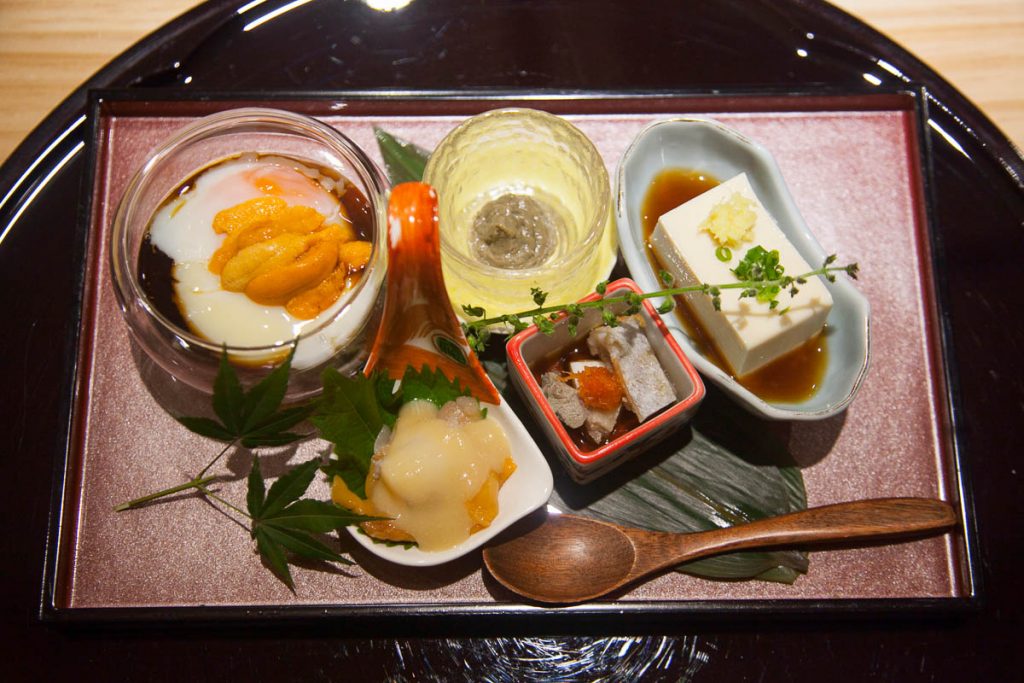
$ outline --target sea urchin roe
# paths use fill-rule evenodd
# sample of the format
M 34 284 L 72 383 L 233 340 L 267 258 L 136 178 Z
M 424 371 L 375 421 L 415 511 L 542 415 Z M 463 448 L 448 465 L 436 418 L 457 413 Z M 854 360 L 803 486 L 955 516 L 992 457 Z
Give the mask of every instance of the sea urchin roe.
M 325 223 L 325 217 L 313 208 L 306 206 L 291 206 L 278 197 L 258 197 L 221 211 L 214 217 L 213 230 L 227 237 L 210 260 L 208 266 L 212 273 L 220 275 L 222 287 L 227 291 L 242 292 L 257 304 L 284 306 L 289 313 L 298 319 L 311 319 L 333 304 L 345 289 L 346 279 L 353 271 L 364 268 L 369 257 L 371 244 L 353 239 L 355 235 L 349 224 Z M 351 258 L 344 258 L 348 253 L 359 254 L 360 261 L 356 269 L 350 267 Z
M 366 486 L 368 506 L 362 506 L 373 514 L 392 518 L 390 522 L 363 525 L 371 535 L 400 541 L 403 531 L 425 551 L 440 551 L 456 546 L 476 531 L 489 525 L 498 512 L 498 490 L 515 468 L 508 440 L 501 426 L 491 418 L 483 417 L 477 406 L 469 417 L 465 410 L 439 409 L 429 401 L 415 400 L 402 407 L 390 442 L 374 456 Z M 331 497 L 340 504 L 345 504 L 347 487 L 336 477 Z
M 620 405 L 624 396 L 624 391 L 621 383 L 612 371 L 602 366 L 586 366 L 583 370 L 572 375 L 577 384 L 579 397 L 585 406 L 592 409 L 605 411 L 614 409 Z

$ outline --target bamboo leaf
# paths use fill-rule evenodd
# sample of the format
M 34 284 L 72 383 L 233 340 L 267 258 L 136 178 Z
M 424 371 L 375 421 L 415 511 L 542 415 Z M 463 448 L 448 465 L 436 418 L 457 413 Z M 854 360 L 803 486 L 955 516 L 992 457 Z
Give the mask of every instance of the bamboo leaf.
M 567 481 L 558 483 L 555 505 L 619 524 L 657 530 L 686 532 L 713 529 L 804 509 L 807 505 L 802 475 L 784 445 L 772 438 L 769 425 L 746 413 L 718 393 L 712 390 L 690 428 L 662 445 L 662 460 L 651 453 L 585 487 Z M 777 551 L 729 553 L 680 565 L 676 570 L 707 578 L 729 580 L 754 578 L 791 583 L 808 570 L 807 556 L 800 551 Z
M 429 152 L 405 140 L 399 138 L 380 128 L 374 128 L 375 135 L 391 184 L 395 185 L 405 182 L 416 182 L 422 180 L 425 167 L 430 154 Z

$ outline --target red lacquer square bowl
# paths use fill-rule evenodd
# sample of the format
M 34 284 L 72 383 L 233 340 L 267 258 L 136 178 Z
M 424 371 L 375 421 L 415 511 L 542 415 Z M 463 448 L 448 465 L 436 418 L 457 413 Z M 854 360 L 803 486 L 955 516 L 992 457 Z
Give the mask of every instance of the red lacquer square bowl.
M 565 467 L 575 481 L 587 483 L 647 450 L 671 434 L 691 418 L 705 395 L 705 387 L 696 370 L 683 352 L 650 302 L 644 300 L 639 313 L 643 319 L 645 333 L 658 360 L 676 393 L 676 401 L 629 431 L 606 443 L 591 450 L 585 450 L 577 444 L 544 395 L 532 368 L 586 338 L 592 329 L 602 324 L 601 312 L 597 309 L 587 309 L 580 322 L 575 336 L 569 334 L 567 317 L 556 320 L 554 334 L 542 334 L 535 325 L 513 336 L 505 347 L 512 382 L 551 443 L 556 449 Z M 611 298 L 642 290 L 631 279 L 626 278 L 610 282 L 603 297 Z M 580 301 L 595 301 L 603 295 L 594 293 Z M 624 310 L 626 304 L 618 304 L 618 308 Z

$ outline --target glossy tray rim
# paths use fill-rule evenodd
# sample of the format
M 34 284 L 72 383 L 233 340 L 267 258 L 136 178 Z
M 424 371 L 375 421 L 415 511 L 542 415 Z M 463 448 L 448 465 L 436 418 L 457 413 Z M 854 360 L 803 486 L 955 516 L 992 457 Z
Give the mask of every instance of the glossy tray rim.
M 802 88 L 656 91 L 609 91 L 480 89 L 467 91 L 393 90 L 198 93 L 190 91 L 95 90 L 89 92 L 89 134 L 76 237 L 76 318 L 66 347 L 68 368 L 62 419 L 64 451 L 57 463 L 52 490 L 40 611 L 41 620 L 58 624 L 142 624 L 254 622 L 301 622 L 335 618 L 353 619 L 355 628 L 391 631 L 400 628 L 396 616 L 441 623 L 457 632 L 478 631 L 483 616 L 507 633 L 513 627 L 587 631 L 622 615 L 642 616 L 642 627 L 671 623 L 681 617 L 696 618 L 828 616 L 853 619 L 866 616 L 937 617 L 964 615 L 979 610 L 982 600 L 973 495 L 961 448 L 959 385 L 953 354 L 951 320 L 943 311 L 948 298 L 943 285 L 944 252 L 934 227 L 930 138 L 925 133 L 929 97 L 924 85 L 896 89 Z M 946 598 L 742 600 L 696 600 L 596 603 L 553 609 L 529 604 L 473 603 L 358 605 L 270 605 L 79 608 L 57 606 L 62 554 L 62 526 L 67 520 L 66 495 L 73 490 L 76 471 L 71 456 L 79 391 L 80 332 L 88 314 L 84 305 L 86 265 L 92 220 L 101 108 L 162 105 L 215 106 L 225 102 L 237 107 L 253 103 L 320 108 L 329 101 L 364 102 L 378 115 L 392 103 L 418 117 L 429 113 L 430 103 L 464 103 L 469 112 L 491 103 L 531 103 L 558 111 L 559 105 L 572 107 L 572 114 L 609 113 L 603 103 L 636 103 L 639 112 L 662 113 L 657 104 L 663 100 L 664 112 L 677 112 L 671 102 L 702 100 L 716 101 L 804 103 L 792 111 L 832 110 L 839 99 L 872 99 L 875 105 L 864 110 L 886 110 L 901 102 L 913 109 L 918 156 L 914 161 L 919 177 L 928 243 L 921 259 L 930 272 L 926 278 L 929 322 L 942 387 L 935 390 L 944 448 L 949 489 L 960 512 L 961 546 L 956 553 L 963 595 Z M 779 111 L 759 106 L 751 111 Z

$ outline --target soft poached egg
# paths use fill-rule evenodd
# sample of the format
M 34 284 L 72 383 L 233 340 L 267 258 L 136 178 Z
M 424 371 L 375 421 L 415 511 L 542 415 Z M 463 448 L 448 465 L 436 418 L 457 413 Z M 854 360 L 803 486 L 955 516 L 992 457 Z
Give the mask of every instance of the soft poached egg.
M 288 342 L 332 317 L 345 304 L 345 294 L 314 318 L 303 321 L 291 315 L 281 306 L 260 305 L 242 293 L 223 290 L 220 277 L 209 270 L 208 263 L 226 237 L 213 230 L 214 217 L 220 212 L 252 199 L 270 196 L 280 198 L 290 205 L 309 206 L 325 217 L 324 225 L 350 223 L 338 196 L 332 192 L 336 181 L 313 168 L 291 158 L 248 154 L 223 161 L 202 171 L 189 182 L 178 196 L 164 204 L 154 215 L 150 228 L 150 242 L 173 260 L 174 291 L 182 314 L 193 331 L 211 341 L 237 347 L 269 346 Z

